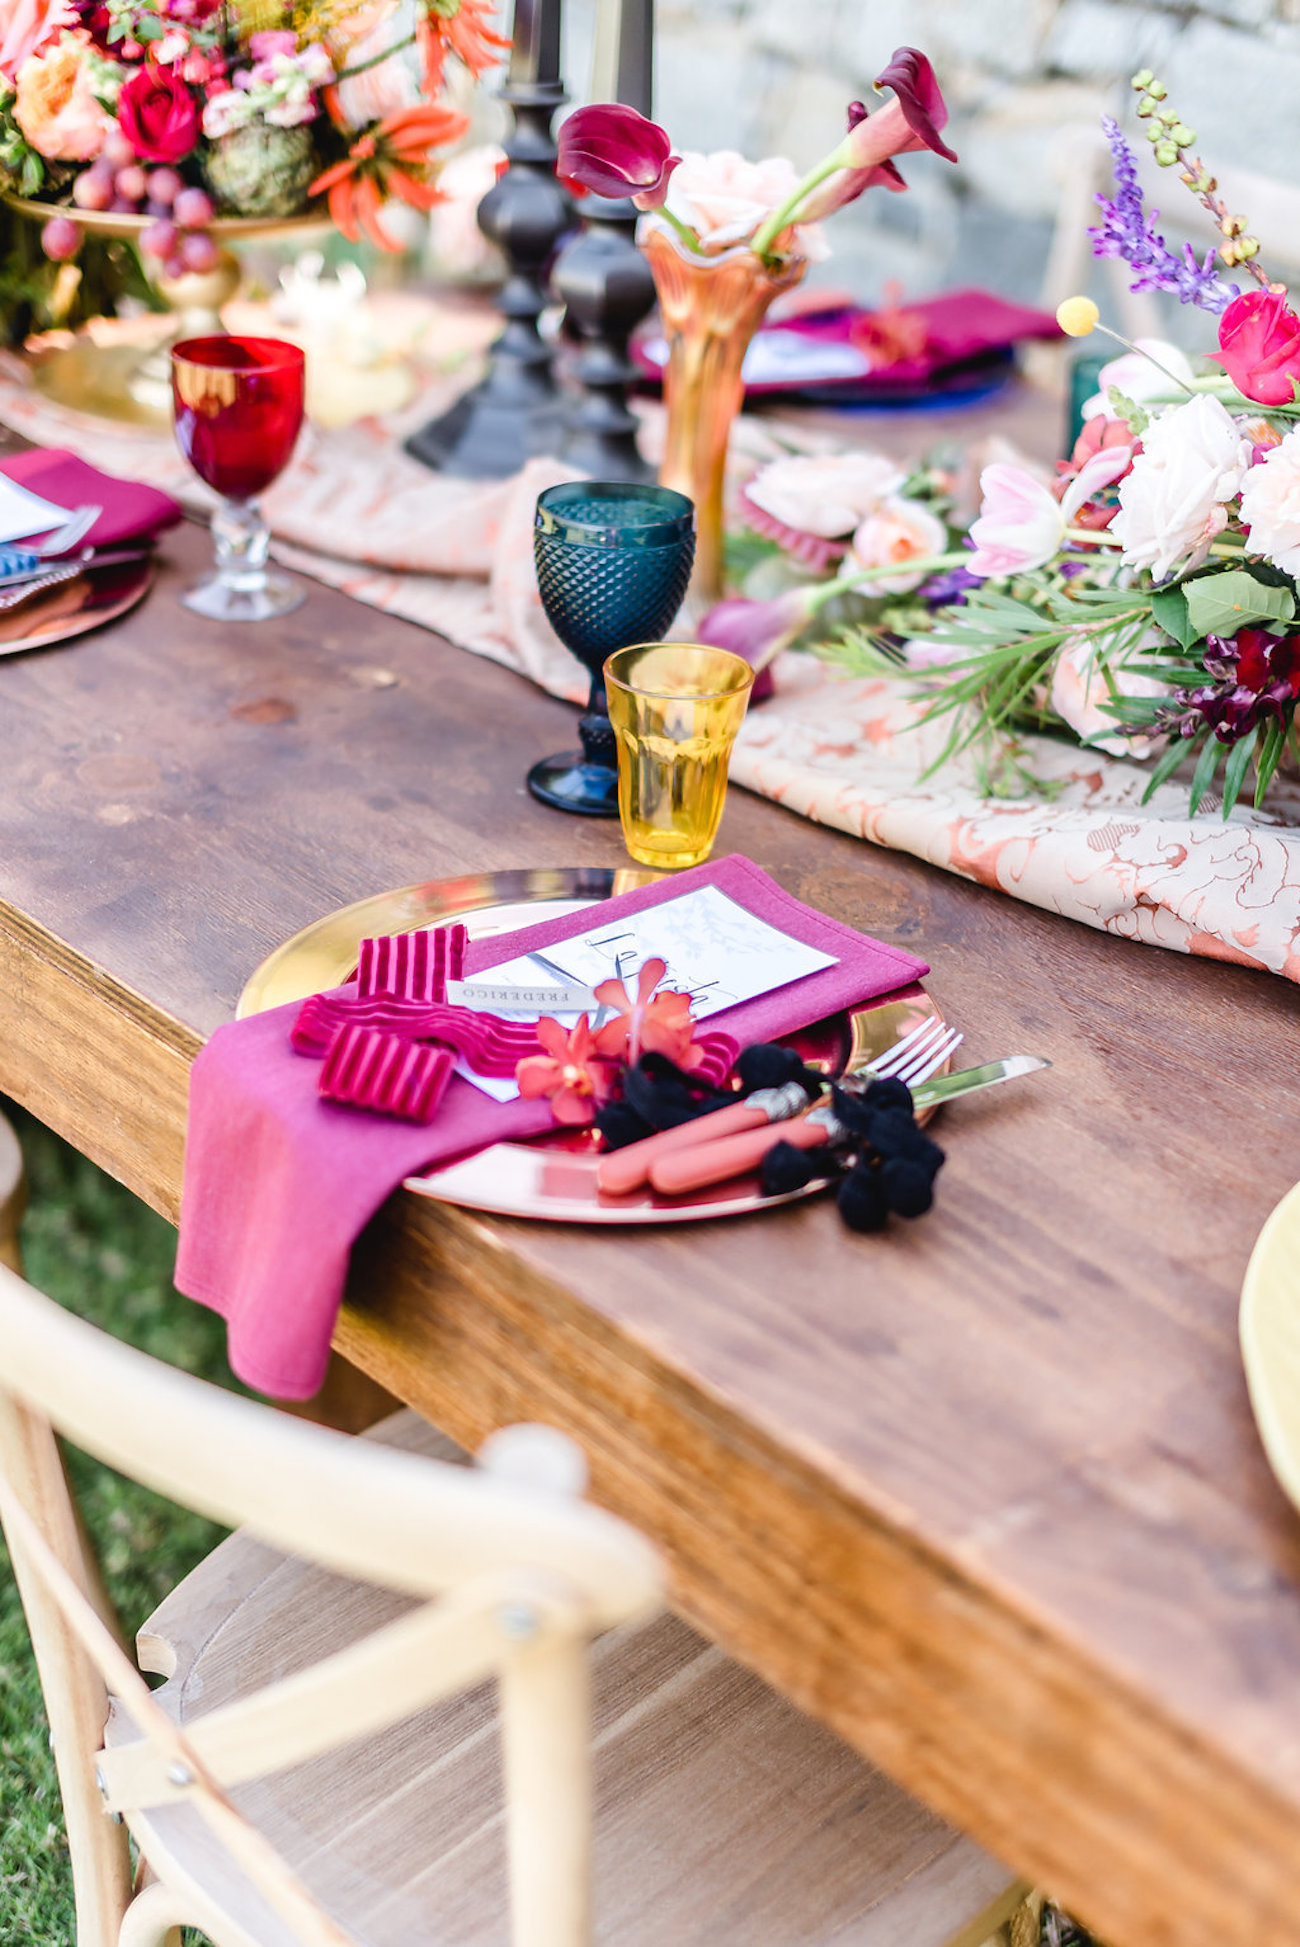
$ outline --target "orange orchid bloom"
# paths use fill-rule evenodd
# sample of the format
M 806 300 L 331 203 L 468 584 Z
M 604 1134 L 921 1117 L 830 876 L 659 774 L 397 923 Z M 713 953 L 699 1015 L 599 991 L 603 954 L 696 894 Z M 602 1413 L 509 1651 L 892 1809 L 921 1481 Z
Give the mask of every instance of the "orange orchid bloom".
M 456 141 L 468 130 L 468 117 L 436 104 L 425 104 L 387 116 L 353 143 L 346 158 L 325 170 L 311 185 L 311 195 L 327 194 L 331 219 L 349 242 L 356 242 L 362 232 L 381 249 L 398 254 L 403 247 L 384 230 L 378 216 L 383 202 L 390 195 L 426 212 L 442 199 L 439 190 L 425 178 L 431 151 Z
M 422 84 L 427 94 L 435 94 L 441 85 L 447 51 L 453 52 L 476 78 L 500 61 L 503 52 L 509 50 L 512 41 L 494 32 L 489 24 L 492 14 L 491 0 L 424 0 L 423 15 L 417 28 L 417 38 L 422 60 Z
M 621 978 L 611 976 L 592 990 L 603 1007 L 615 1009 L 615 1017 L 596 1034 L 596 1048 L 603 1057 L 622 1059 L 635 1066 L 644 1052 L 660 1053 L 688 1072 L 706 1059 L 703 1051 L 692 1046 L 693 1025 L 689 995 L 671 990 L 658 991 L 667 969 L 663 958 L 646 959 L 640 970 L 634 999 Z

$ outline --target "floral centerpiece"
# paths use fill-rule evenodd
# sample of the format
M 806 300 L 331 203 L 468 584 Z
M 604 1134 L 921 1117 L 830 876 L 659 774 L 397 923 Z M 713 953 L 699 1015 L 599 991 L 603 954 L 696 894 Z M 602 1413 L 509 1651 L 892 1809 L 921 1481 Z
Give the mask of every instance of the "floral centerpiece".
M 802 178 L 784 157 L 751 163 L 734 152 L 674 154 L 668 133 L 630 108 L 602 103 L 577 110 L 560 128 L 558 173 L 578 189 L 609 197 L 630 197 L 646 214 L 640 238 L 654 275 L 669 353 L 664 382 L 669 424 L 660 483 L 690 495 L 697 507 L 696 587 L 710 598 L 721 593 L 723 480 L 729 430 L 743 394 L 741 368 L 748 343 L 772 302 L 799 282 L 811 258 L 825 254 L 818 223 L 875 185 L 899 192 L 907 187 L 892 158 L 923 148 L 957 160 L 942 138 L 948 112 L 929 61 L 913 48 L 899 48 L 873 85 L 892 90 L 894 99 L 871 115 L 862 101 L 849 104 L 846 135 Z
M 334 221 L 352 241 L 363 233 L 383 250 L 399 248 L 380 222 L 381 203 L 392 196 L 424 210 L 437 200 L 433 156 L 467 130 L 464 115 L 438 101 L 449 56 L 479 76 L 508 43 L 490 29 L 487 0 L 137 0 L 14 0 L 0 12 L 0 189 L 50 207 L 40 236 L 47 259 L 59 264 L 77 256 L 84 238 L 79 216 L 105 212 L 150 219 L 140 227 L 139 246 L 157 275 L 210 271 L 218 250 L 208 229 L 216 217 L 288 218 L 325 195 Z
M 954 480 L 940 469 L 891 482 L 857 455 L 843 481 L 822 462 L 777 461 L 747 486 L 751 527 L 799 566 L 797 581 L 771 600 L 721 603 L 698 633 L 761 661 L 800 636 L 847 671 L 894 675 L 952 727 L 941 759 L 974 747 L 987 790 L 1021 794 L 1035 785 L 1019 733 L 1052 730 L 1150 766 L 1146 797 L 1184 767 L 1193 813 L 1213 788 L 1227 817 L 1249 787 L 1259 808 L 1285 756 L 1300 758 L 1295 712 L 1300 695 L 1300 318 L 1259 263 L 1260 245 L 1243 216 L 1231 213 L 1162 86 L 1146 71 L 1133 78 L 1155 155 L 1211 212 L 1222 242 L 1203 257 L 1170 248 L 1144 203 L 1133 153 L 1115 121 L 1105 122 L 1118 182 L 1092 233 L 1094 253 L 1127 261 L 1137 290 L 1161 289 L 1217 318 L 1218 346 L 1197 369 L 1174 345 L 1142 340 L 1105 368 L 1076 443 L 1051 480 L 1008 458 L 983 469 L 979 515 L 967 526 L 955 516 Z M 1084 337 L 1099 326 L 1097 306 L 1075 297 L 1057 313 L 1064 331 Z M 842 552 L 819 562 L 820 578 L 809 581 L 810 539 Z

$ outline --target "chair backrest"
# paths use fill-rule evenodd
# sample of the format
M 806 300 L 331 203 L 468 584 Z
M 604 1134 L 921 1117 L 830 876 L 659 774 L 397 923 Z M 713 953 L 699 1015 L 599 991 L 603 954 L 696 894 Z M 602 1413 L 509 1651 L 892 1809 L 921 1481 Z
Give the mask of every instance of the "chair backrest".
M 229 1788 L 385 1727 L 491 1675 L 500 1680 L 513 1935 L 517 1947 L 586 1947 L 590 1810 L 585 1656 L 595 1632 L 659 1606 L 662 1583 L 655 1551 L 636 1531 L 573 1496 L 574 1480 L 524 1484 L 507 1445 L 502 1467 L 461 1468 L 320 1428 L 171 1370 L 75 1319 L 0 1265 L 0 1506 L 46 1695 L 77 1878 L 79 1942 L 110 1941 L 130 1893 L 124 1839 L 103 1813 L 141 1811 L 181 1799 L 190 1800 L 305 1947 L 343 1947 L 346 1938 L 231 1803 Z M 325 1660 L 180 1728 L 156 1703 L 102 1610 L 58 1453 L 56 1434 L 168 1497 L 316 1565 L 425 1599 L 413 1610 Z M 109 1692 L 120 1699 L 140 1737 L 107 1751 L 101 1747 Z

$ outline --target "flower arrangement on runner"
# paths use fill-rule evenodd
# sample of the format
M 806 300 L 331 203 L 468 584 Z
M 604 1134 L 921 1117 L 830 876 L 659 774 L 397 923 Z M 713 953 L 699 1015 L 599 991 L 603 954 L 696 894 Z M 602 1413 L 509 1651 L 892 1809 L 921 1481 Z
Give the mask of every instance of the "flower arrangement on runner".
M 1115 162 L 1116 194 L 1101 198 L 1093 252 L 1127 262 L 1135 290 L 1162 290 L 1218 318 L 1218 347 L 1199 372 L 1175 346 L 1145 339 L 1105 367 L 1073 450 L 1052 480 L 1007 459 L 983 468 L 980 512 L 966 531 L 953 519 L 952 477 L 927 469 L 909 479 L 868 458 L 778 459 L 749 483 L 742 511 L 758 542 L 822 573 L 761 601 L 724 601 L 702 623 L 699 636 L 763 661 L 798 638 L 852 674 L 888 674 L 911 684 L 930 716 L 952 721 L 942 758 L 973 748 L 989 791 L 1033 789 L 1018 737 L 1026 728 L 1068 732 L 1090 747 L 1150 763 L 1146 797 L 1185 766 L 1192 812 L 1215 790 L 1227 817 L 1250 786 L 1260 807 L 1288 749 L 1300 759 L 1300 318 L 1259 263 L 1260 245 L 1244 218 L 1231 212 L 1159 81 L 1147 70 L 1133 78 L 1158 165 L 1173 169 L 1212 216 L 1222 241 L 1203 257 L 1170 248 L 1144 204 L 1133 153 L 1114 120 L 1104 124 Z M 1074 337 L 1099 328 L 1098 307 L 1082 296 L 1062 304 L 1057 320 Z M 849 596 L 854 615 L 829 606 Z
M 437 100 L 449 57 L 477 77 L 498 60 L 508 43 L 491 29 L 489 0 L 18 0 L 0 14 L 0 188 L 52 206 L 40 237 L 47 258 L 60 263 L 76 256 L 84 240 L 79 211 L 148 215 L 139 245 L 154 270 L 172 277 L 211 269 L 217 253 L 208 227 L 216 216 L 291 217 L 326 195 L 331 216 L 351 241 L 363 234 L 385 251 L 400 248 L 380 222 L 381 204 L 391 196 L 426 211 L 439 197 L 432 176 L 434 154 L 465 134 L 467 117 Z

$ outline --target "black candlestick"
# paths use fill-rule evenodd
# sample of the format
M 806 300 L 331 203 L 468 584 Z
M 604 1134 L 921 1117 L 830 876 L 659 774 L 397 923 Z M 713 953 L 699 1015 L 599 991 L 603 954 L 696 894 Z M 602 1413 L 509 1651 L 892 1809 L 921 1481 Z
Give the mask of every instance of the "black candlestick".
M 634 242 L 638 213 L 630 199 L 587 198 L 583 204 L 583 230 L 565 246 L 556 264 L 553 281 L 585 343 L 573 371 L 581 393 L 570 409 L 563 456 L 596 478 L 635 481 L 653 478 L 653 471 L 640 456 L 636 444 L 637 420 L 627 404 L 627 390 L 640 374 L 628 355 L 629 336 L 654 306 L 654 283 L 649 268 Z M 619 101 L 648 116 L 652 108 L 653 0 L 616 0 L 605 0 L 598 13 L 592 99 Z
M 441 472 L 476 478 L 504 478 L 516 472 L 535 454 L 558 451 L 564 439 L 564 406 L 554 381 L 552 352 L 538 333 L 537 320 L 546 302 L 542 274 L 560 239 L 572 222 L 572 203 L 554 176 L 556 148 L 551 132 L 552 116 L 567 97 L 559 76 L 560 0 L 516 0 L 511 61 L 501 97 L 513 109 L 514 129 L 505 145 L 509 168 L 479 205 L 478 226 L 505 255 L 509 274 L 498 303 L 507 323 L 490 351 L 487 376 L 444 415 L 424 427 L 406 443 L 413 456 Z
M 649 266 L 634 242 L 639 213 L 630 199 L 591 198 L 581 232 L 561 251 L 552 280 L 584 342 L 572 372 L 581 393 L 570 406 L 563 456 L 597 479 L 633 481 L 651 480 L 655 474 L 638 452 L 636 438 L 639 422 L 627 404 L 627 391 L 639 373 L 628 352 L 629 335 L 655 304 L 655 286 Z

